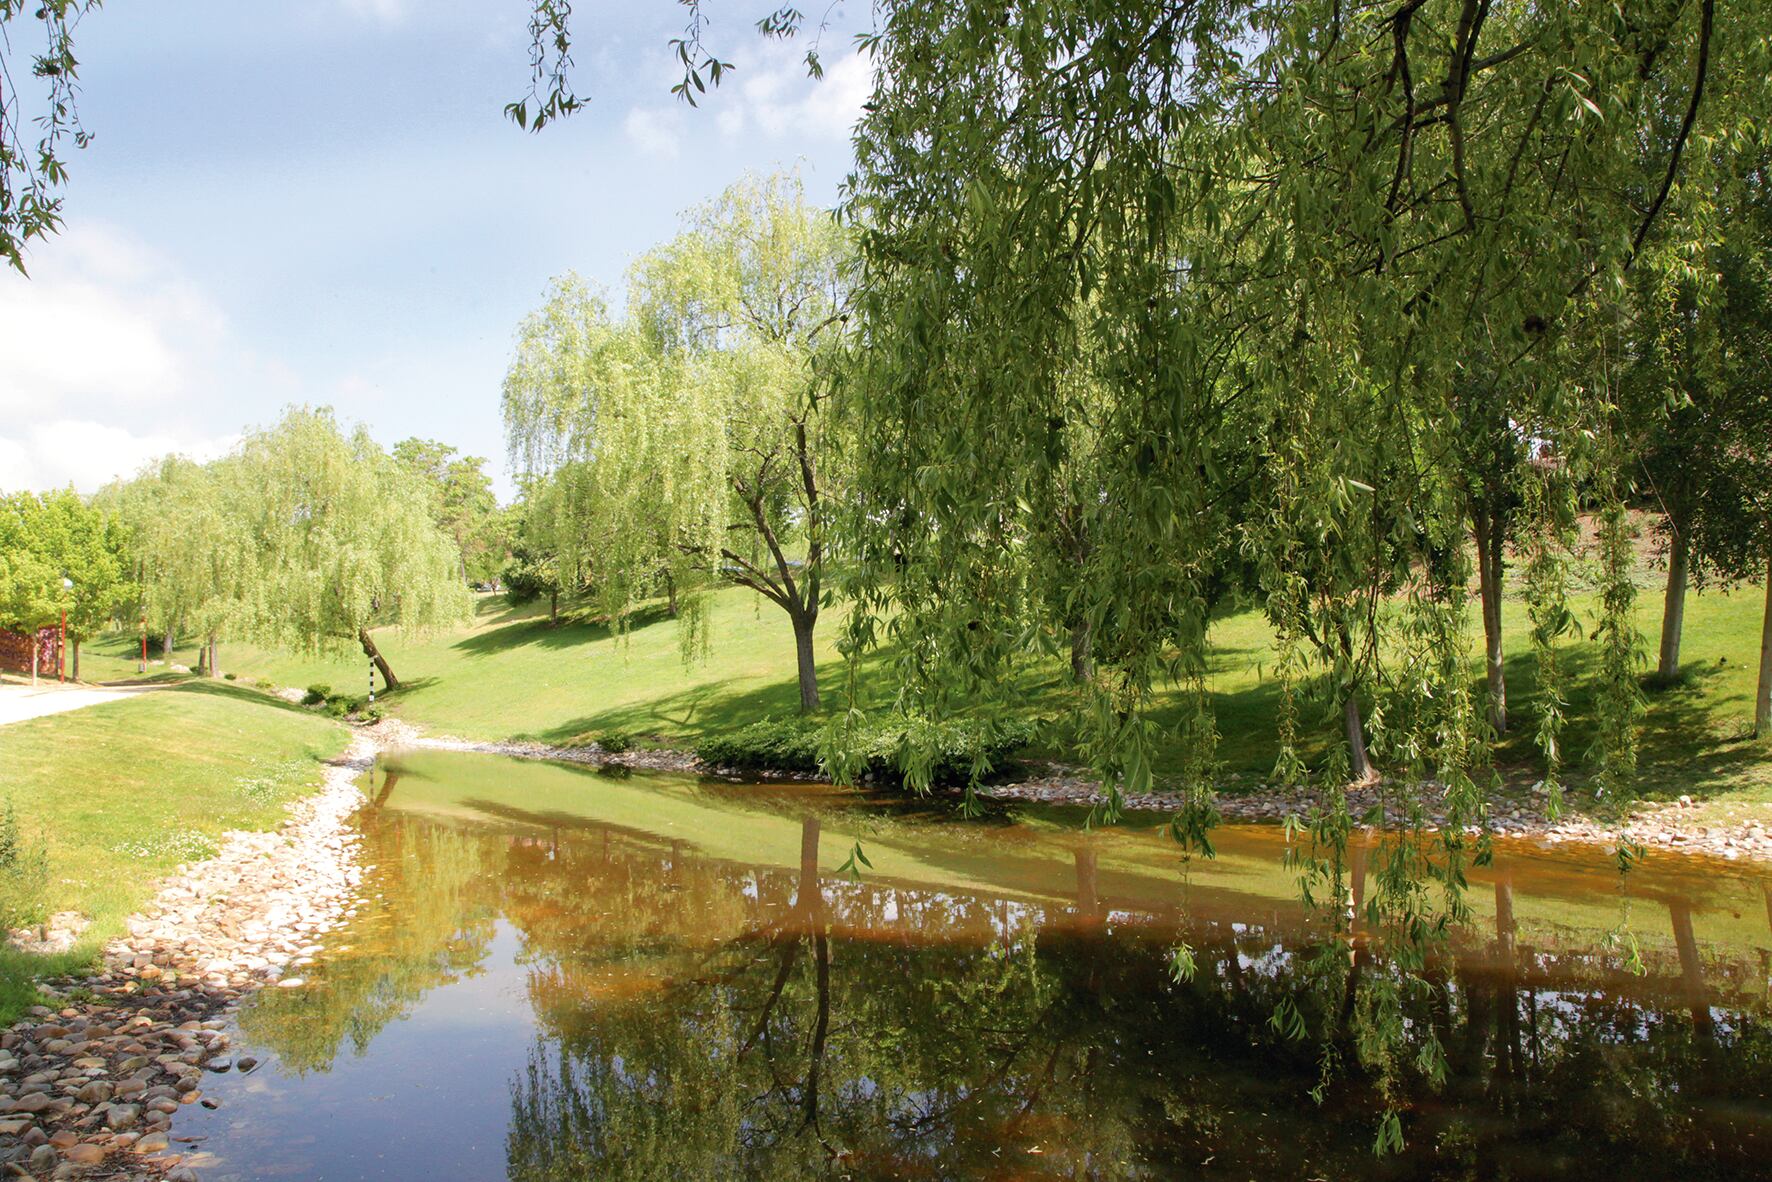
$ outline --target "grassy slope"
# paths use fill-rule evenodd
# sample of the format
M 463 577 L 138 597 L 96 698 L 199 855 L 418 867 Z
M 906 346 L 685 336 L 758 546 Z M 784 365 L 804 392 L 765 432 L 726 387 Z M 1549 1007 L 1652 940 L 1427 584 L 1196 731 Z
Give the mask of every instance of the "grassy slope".
M 203 856 L 227 830 L 265 828 L 281 820 L 284 804 L 319 783 L 321 760 L 340 753 L 349 738 L 343 726 L 262 695 L 222 684 L 189 683 L 162 692 L 0 727 L 0 796 L 12 799 L 27 839 L 45 841 L 49 856 L 48 911 L 82 911 L 94 920 L 78 947 L 65 956 L 39 958 L 0 948 L 0 1024 L 33 1001 L 32 976 L 62 973 L 86 961 L 148 897 L 155 879 L 183 861 Z
M 624 638 L 599 624 L 573 618 L 554 628 L 537 609 L 509 610 L 498 597 L 481 598 L 473 626 L 423 640 L 388 635 L 380 642 L 409 688 L 392 700 L 395 713 L 438 731 L 485 739 L 525 736 L 568 743 L 617 729 L 671 743 L 796 708 L 791 637 L 784 615 L 748 591 L 734 589 L 711 597 L 709 656 L 685 667 L 674 623 L 657 615 L 641 618 Z M 1757 587 L 1690 596 L 1684 650 L 1687 683 L 1653 695 L 1644 730 L 1642 787 L 1648 795 L 1721 794 L 1756 801 L 1772 801 L 1772 757 L 1745 739 L 1756 667 L 1763 594 Z M 1276 751 L 1272 726 L 1278 704 L 1271 631 L 1258 612 L 1244 611 L 1214 624 L 1213 682 L 1225 769 L 1243 783 L 1258 780 L 1272 767 Z M 363 659 L 298 658 L 225 644 L 220 665 L 246 678 L 302 687 L 316 681 L 361 694 L 367 673 Z M 1533 779 L 1531 748 L 1533 673 L 1523 601 L 1511 597 L 1505 611 L 1507 670 L 1515 733 L 1503 753 Z M 134 674 L 132 637 L 90 646 L 84 670 L 90 679 Z M 1066 689 L 1059 668 L 1030 668 L 1022 680 L 1031 709 L 1058 715 Z M 843 670 L 833 648 L 838 613 L 828 611 L 820 626 L 821 680 L 829 703 L 840 697 Z M 1647 648 L 1658 628 L 1659 597 L 1646 571 L 1638 615 Z M 1585 706 L 1579 652 L 1565 657 L 1575 674 L 1571 715 L 1578 718 Z M 1579 759 L 1589 740 L 1576 724 L 1563 745 Z M 1480 635 L 1471 635 L 1473 685 L 1479 676 Z M 1323 718 L 1323 703 L 1305 703 L 1306 725 Z M 1576 608 L 1591 623 L 1594 600 L 1578 598 Z M 1328 723 L 1316 728 L 1318 746 L 1335 738 Z M 1064 736 L 1057 735 L 1050 755 L 1065 755 Z

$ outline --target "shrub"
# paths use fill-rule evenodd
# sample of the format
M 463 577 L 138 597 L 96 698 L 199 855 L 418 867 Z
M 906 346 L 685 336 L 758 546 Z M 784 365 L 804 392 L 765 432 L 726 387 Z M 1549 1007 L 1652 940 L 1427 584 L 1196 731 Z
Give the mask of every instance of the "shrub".
M 983 759 L 987 777 L 1012 766 L 1014 752 L 1034 739 L 1036 725 L 1020 720 L 961 719 L 936 722 L 899 716 L 875 721 L 855 736 L 853 776 L 902 786 L 906 769 L 925 768 L 931 785 L 961 786 L 969 780 L 975 759 Z M 830 774 L 824 758 L 825 735 L 822 726 L 800 718 L 765 719 L 735 731 L 710 737 L 696 746 L 696 755 L 707 765 L 741 771 Z
M 269 680 L 264 678 L 258 678 L 252 683 L 255 687 L 261 690 L 271 691 L 276 689 L 275 684 Z
M 311 706 L 325 703 L 332 693 L 330 686 L 322 684 L 316 684 L 308 686 L 302 700 L 302 704 Z
M 47 852 L 41 842 L 30 842 L 24 837 L 12 802 L 9 797 L 0 808 L 0 931 L 41 923 L 46 916 L 46 894 L 48 882 Z
M 617 754 L 630 750 L 633 745 L 632 739 L 626 732 L 618 731 L 609 731 L 596 736 L 594 740 L 597 746 L 606 753 Z
M 385 716 L 384 712 L 380 706 L 372 705 L 364 709 L 361 713 L 361 717 L 366 723 L 373 724 L 382 720 Z
M 232 681 L 236 680 L 237 676 L 234 672 L 227 672 L 222 675 L 225 680 Z
M 363 706 L 366 700 L 361 696 L 341 695 L 331 696 L 327 701 L 327 712 L 331 717 L 341 719 L 358 712 Z
M 816 773 L 823 770 L 820 751 L 822 734 L 818 725 L 797 718 L 781 719 L 766 718 L 735 731 L 705 739 L 695 747 L 696 756 L 708 765 L 742 771 L 771 771 L 801 773 Z

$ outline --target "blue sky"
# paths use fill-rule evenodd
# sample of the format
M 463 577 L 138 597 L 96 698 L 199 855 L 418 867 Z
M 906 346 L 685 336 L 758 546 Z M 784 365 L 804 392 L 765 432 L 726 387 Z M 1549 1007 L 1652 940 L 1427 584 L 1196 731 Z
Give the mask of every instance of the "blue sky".
M 813 199 L 831 203 L 852 162 L 847 131 L 869 86 L 868 64 L 853 54 L 850 34 L 866 7 L 839 8 L 823 39 L 826 79 L 806 79 L 799 44 L 764 42 L 750 25 L 767 7 L 713 2 L 715 44 L 739 70 L 697 110 L 668 93 L 678 76 L 667 41 L 681 30 L 682 8 L 668 0 L 578 6 L 577 90 L 589 108 L 536 136 L 518 131 L 501 110 L 528 87 L 525 0 L 315 0 L 299 5 L 113 0 L 81 26 L 82 116 L 95 142 L 73 159 L 64 233 L 31 251 L 31 280 L 0 274 L 0 488 L 94 487 L 170 450 L 207 458 L 294 402 L 330 405 L 386 442 L 423 434 L 489 458 L 503 495 L 509 492 L 498 398 L 516 324 L 554 275 L 571 269 L 617 290 L 629 260 L 673 232 L 679 212 L 714 195 L 745 171 L 799 166 Z

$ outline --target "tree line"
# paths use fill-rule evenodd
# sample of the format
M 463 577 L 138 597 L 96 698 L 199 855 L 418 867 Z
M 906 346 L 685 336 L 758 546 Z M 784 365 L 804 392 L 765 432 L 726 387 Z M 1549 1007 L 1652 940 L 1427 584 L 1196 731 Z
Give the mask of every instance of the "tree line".
M 468 581 L 491 576 L 505 561 L 500 518 L 482 462 L 433 441 L 411 439 L 385 450 L 361 427 L 346 429 L 326 409 L 292 408 L 274 426 L 249 434 L 231 454 L 207 464 L 172 455 L 86 499 L 71 491 L 14 494 L 0 503 L 0 627 L 29 631 L 55 623 L 65 609 L 77 678 L 79 644 L 113 626 L 153 636 L 168 664 L 178 637 L 197 643 L 199 673 L 216 673 L 220 642 L 240 639 L 299 652 L 362 651 L 391 690 L 401 682 L 371 631 L 386 626 L 420 630 L 460 622 L 468 616 Z

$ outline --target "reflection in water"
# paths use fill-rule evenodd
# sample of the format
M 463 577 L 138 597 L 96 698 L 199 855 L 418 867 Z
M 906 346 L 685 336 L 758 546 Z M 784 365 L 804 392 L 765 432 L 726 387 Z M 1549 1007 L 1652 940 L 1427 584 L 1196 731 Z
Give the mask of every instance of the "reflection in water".
M 1364 943 L 1315 932 L 1267 866 L 1274 836 L 1228 834 L 1220 864 L 1179 876 L 1171 848 L 1144 834 L 1086 834 L 1036 815 L 1017 825 L 951 825 L 820 789 L 723 788 L 641 777 L 619 785 L 568 769 L 429 755 L 406 757 L 379 780 L 364 818 L 367 899 L 314 971 L 315 988 L 264 994 L 241 1018 L 247 1040 L 276 1052 L 270 1095 L 320 1082 L 350 1089 L 345 1065 L 385 1063 L 383 1078 L 400 1073 L 391 1044 L 436 1076 L 427 1106 L 508 1107 L 495 1159 L 410 1173 L 352 1140 L 286 1151 L 271 1102 L 231 1096 L 236 1122 L 213 1133 L 224 1164 L 290 1160 L 292 1176 L 582 1178 L 849 1177 L 1417 1177 L 1760 1176 L 1772 1136 L 1772 1054 L 1765 1015 L 1764 883 L 1715 875 L 1643 877 L 1635 915 L 1660 914 L 1661 933 L 1643 933 L 1647 976 L 1632 976 L 1600 948 L 1605 924 L 1616 920 L 1611 877 L 1585 877 L 1579 860 L 1506 859 L 1493 876 L 1493 905 L 1420 989 L 1402 991 L 1406 1031 L 1445 1047 L 1444 1083 L 1430 1087 L 1431 1062 L 1396 1063 L 1408 1148 L 1376 1160 L 1370 1146 L 1383 1099 L 1359 1064 L 1373 1017 L 1366 999 L 1398 977 Z M 447 1070 L 465 1024 L 453 997 L 477 983 L 506 985 L 520 1001 L 514 1057 L 502 1078 L 451 1078 Z M 859 835 L 878 868 L 856 881 L 829 872 Z M 376 1097 L 394 1125 L 433 1115 L 397 1090 Z M 1196 952 L 1193 978 L 1173 980 L 1166 953 L 1181 938 Z M 1364 861 L 1354 856 L 1348 885 L 1357 912 L 1365 889 Z M 1274 1015 L 1290 1011 L 1312 1035 L 1301 1040 Z

